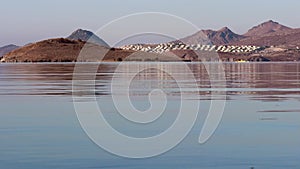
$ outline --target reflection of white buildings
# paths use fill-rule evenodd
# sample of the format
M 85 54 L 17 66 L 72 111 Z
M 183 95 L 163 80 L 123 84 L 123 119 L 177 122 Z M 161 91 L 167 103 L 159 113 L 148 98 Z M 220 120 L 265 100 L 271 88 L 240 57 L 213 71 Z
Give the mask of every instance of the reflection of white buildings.
M 276 95 L 283 95 L 288 94 L 287 89 L 294 88 L 299 88 L 300 84 L 299 79 L 299 64 L 297 63 L 281 64 L 283 63 L 250 63 L 242 64 L 237 63 L 235 64 L 226 64 L 226 69 L 227 77 L 229 88 L 230 94 L 256 95 L 257 97 L 262 96 L 276 97 Z M 293 72 L 297 72 L 296 74 Z
M 152 90 L 156 89 L 160 89 L 164 91 L 169 95 L 175 95 L 180 94 L 179 87 L 178 83 L 180 83 L 183 91 L 190 92 L 189 90 L 191 85 L 197 85 L 192 81 L 195 79 L 194 72 L 188 67 L 186 63 L 162 63 L 158 62 L 154 63 L 130 63 L 126 62 L 118 65 L 118 67 L 115 73 L 115 77 L 114 81 L 118 86 L 118 93 L 123 93 L 119 91 L 127 92 L 125 91 L 129 84 L 129 91 L 134 95 L 148 95 Z
M 247 63 L 245 64 L 241 63 L 237 63 L 235 64 L 226 64 L 226 66 L 227 70 L 226 70 L 228 77 L 227 76 L 231 88 L 237 88 L 235 89 L 242 88 L 254 88 L 255 82 L 257 79 L 257 64 L 253 64 Z M 241 94 L 245 91 L 239 91 L 241 92 L 237 92 L 237 94 Z
M 118 89 L 116 94 L 126 94 L 127 89 L 129 85 L 129 89 L 130 95 L 141 96 L 147 96 L 152 90 L 156 89 L 160 89 L 164 91 L 168 96 L 178 96 L 184 94 L 191 96 L 192 98 L 201 97 L 200 99 L 211 99 L 212 90 L 215 90 L 220 95 L 225 95 L 222 91 L 226 86 L 226 82 L 224 79 L 224 72 L 219 72 L 223 68 L 221 64 L 207 64 L 207 65 L 199 63 L 195 64 L 192 63 L 188 64 L 183 62 L 175 63 L 163 63 L 159 62 L 153 63 L 138 63 L 126 62 L 123 64 L 118 65 L 118 69 L 115 74 L 116 76 L 116 80 L 114 83 L 118 84 Z
M 227 87 L 227 92 L 228 96 L 233 95 L 243 95 L 248 97 L 250 96 L 256 98 L 265 97 L 274 97 L 293 93 L 298 95 L 298 91 L 287 91 L 290 89 L 298 89 L 300 86 L 300 64 L 296 63 L 283 64 L 275 63 L 226 63 L 222 65 L 221 64 L 207 63 L 206 68 L 204 63 L 160 63 L 162 62 L 142 63 L 126 62 L 118 65 L 118 70 L 114 74 L 119 90 L 123 90 L 125 93 L 126 82 L 132 78 L 133 79 L 130 83 L 130 91 L 132 95 L 143 96 L 147 97 L 150 92 L 155 89 L 162 89 L 168 96 L 179 95 L 181 94 L 179 89 L 178 82 L 184 85 L 183 86 L 182 91 L 192 95 L 190 96 L 200 95 L 200 99 L 210 99 L 212 92 L 212 82 L 222 89 L 222 87 Z M 218 66 L 225 66 L 226 81 L 219 81 L 221 72 L 218 72 Z M 210 69 L 212 76 L 210 77 L 208 72 Z M 122 94 L 122 92 L 115 92 L 118 94 Z M 183 66 L 188 66 L 188 70 Z

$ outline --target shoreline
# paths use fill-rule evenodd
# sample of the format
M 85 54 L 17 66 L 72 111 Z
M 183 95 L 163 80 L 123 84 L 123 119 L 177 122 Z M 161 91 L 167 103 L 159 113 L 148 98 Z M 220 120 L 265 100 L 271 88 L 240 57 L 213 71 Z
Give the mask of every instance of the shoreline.
M 150 46 L 145 44 L 143 45 L 131 45 L 118 48 L 112 48 L 82 41 L 59 38 L 57 39 L 51 39 L 28 45 L 10 52 L 1 57 L 1 63 L 16 62 L 78 62 L 96 62 L 100 61 L 111 62 L 132 61 L 137 62 L 219 62 L 288 62 L 300 61 L 300 49 L 286 46 L 255 46 L 233 45 L 202 45 L 198 44 L 192 45 L 188 45 L 180 43 L 170 43 L 154 45 Z
M 216 64 L 222 63 L 223 64 L 267 64 L 265 63 L 272 64 L 280 64 L 284 63 L 288 64 L 293 63 L 300 63 L 300 61 L 277 61 L 259 62 L 217 62 L 209 62 L 195 61 L 191 62 L 177 61 L 165 61 L 167 62 L 161 61 L 144 61 L 146 62 L 138 61 L 102 61 L 100 62 L 0 62 L 0 65 L 5 65 L 22 64 L 26 65 L 27 64 L 71 64 L 69 65 L 76 64 L 120 64 L 118 63 L 135 64 L 143 63 L 152 64 L 179 64 L 183 63 L 188 64 L 197 64 L 201 63 Z

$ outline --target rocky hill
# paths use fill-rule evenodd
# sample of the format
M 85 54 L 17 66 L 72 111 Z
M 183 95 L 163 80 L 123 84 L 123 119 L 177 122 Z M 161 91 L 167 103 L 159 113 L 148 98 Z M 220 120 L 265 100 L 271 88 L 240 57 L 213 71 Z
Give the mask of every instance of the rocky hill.
M 267 46 L 279 46 L 277 45 L 286 46 L 291 46 L 293 47 L 300 46 L 300 29 L 294 29 L 280 24 L 271 20 L 268 21 L 253 27 L 248 32 L 243 35 L 240 35 L 233 32 L 229 28 L 225 27 L 217 31 L 211 30 L 202 30 L 190 36 L 181 39 L 182 43 L 191 44 L 224 45 L 244 45 Z
M 255 36 L 246 38 L 234 43 L 236 45 L 247 45 L 266 46 L 280 46 L 288 48 L 295 48 L 300 47 L 300 29 L 293 29 L 293 30 L 278 32 L 270 33 L 263 36 Z
M 282 25 L 277 22 L 275 22 L 271 20 L 268 21 L 263 23 L 250 29 L 246 34 L 245 32 L 244 36 L 250 37 L 257 36 L 264 36 L 271 33 L 277 33 L 285 31 L 289 31 L 293 29 L 286 26 Z
M 11 45 L 7 45 L 7 46 L 0 47 L 0 58 L 4 55 L 20 47 L 12 44 Z
M 99 61 L 103 56 L 105 60 L 110 61 L 116 61 L 117 59 L 121 60 L 132 53 L 131 51 L 123 51 L 116 49 L 111 49 L 106 47 L 91 43 L 79 40 L 73 40 L 61 38 L 56 39 L 52 39 L 46 40 L 31 44 L 25 46 L 15 50 L 3 56 L 0 62 L 74 62 L 78 61 L 83 62 L 92 62 Z M 79 55 L 83 47 L 88 47 L 89 51 L 84 57 L 78 58 Z
M 217 31 L 211 30 L 202 30 L 190 36 L 184 38 L 179 41 L 182 41 L 183 43 L 190 44 L 201 44 L 206 45 L 204 44 L 211 45 L 222 45 L 231 43 L 236 42 L 246 37 L 239 35 L 231 31 L 228 27 L 225 27 L 221 29 Z
M 109 47 L 109 45 L 103 40 L 93 33 L 93 32 L 85 30 L 79 29 L 75 31 L 74 31 L 71 35 L 67 37 L 67 39 L 74 40 L 80 40 L 88 42 L 97 44 L 101 46 Z
M 79 41 L 75 41 L 61 38 L 59 39 L 51 39 L 35 43 L 30 44 L 4 55 L 1 61 L 4 62 L 50 62 L 67 61 L 71 62 L 74 61 L 76 54 L 78 57 L 80 49 L 83 47 L 84 43 Z

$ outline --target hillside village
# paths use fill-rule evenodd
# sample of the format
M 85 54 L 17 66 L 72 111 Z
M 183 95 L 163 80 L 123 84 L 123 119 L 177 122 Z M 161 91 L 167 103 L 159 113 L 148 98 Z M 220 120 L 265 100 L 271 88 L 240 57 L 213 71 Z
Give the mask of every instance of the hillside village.
M 192 45 L 181 43 L 161 43 L 163 44 L 153 45 L 146 45 L 142 44 L 128 45 L 120 47 L 121 49 L 126 50 L 130 50 L 147 52 L 154 53 L 162 53 L 174 50 L 193 50 L 198 51 L 196 50 L 205 51 L 211 51 L 223 53 L 234 53 L 241 54 L 252 53 L 256 51 L 262 50 L 264 47 L 245 45 L 240 46 L 232 45 L 218 45 L 220 46 L 215 45 L 211 45 L 191 44 Z

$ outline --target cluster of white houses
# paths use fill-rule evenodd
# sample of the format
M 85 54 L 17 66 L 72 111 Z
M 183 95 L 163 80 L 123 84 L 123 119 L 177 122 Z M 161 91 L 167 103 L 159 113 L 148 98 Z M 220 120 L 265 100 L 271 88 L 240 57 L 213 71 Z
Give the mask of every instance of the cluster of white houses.
M 164 43 L 162 44 L 154 45 L 136 44 L 128 45 L 120 47 L 121 49 L 126 50 L 142 51 L 147 52 L 158 53 L 162 53 L 167 52 L 173 50 L 194 50 L 207 51 L 211 51 L 225 53 L 242 53 L 240 54 L 247 53 L 251 53 L 259 50 L 263 48 L 262 47 L 254 46 L 245 46 L 223 45 L 218 46 L 216 45 L 208 45 L 194 44 L 190 45 L 181 43 Z

